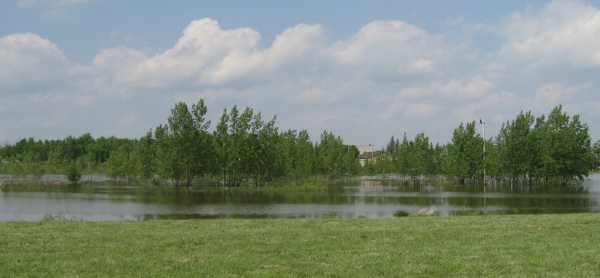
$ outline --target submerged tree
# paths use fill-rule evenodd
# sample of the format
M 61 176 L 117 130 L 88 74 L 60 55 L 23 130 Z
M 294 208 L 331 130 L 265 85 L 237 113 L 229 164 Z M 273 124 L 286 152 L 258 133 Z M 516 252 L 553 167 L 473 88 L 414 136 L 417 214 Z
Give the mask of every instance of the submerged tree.
M 483 164 L 483 142 L 481 136 L 476 132 L 475 125 L 475 121 L 474 121 L 464 126 L 462 122 L 459 127 L 453 132 L 452 142 L 448 144 L 448 155 L 444 167 L 446 175 L 450 177 L 456 177 L 465 178 L 473 181 L 482 176 Z
M 533 160 L 538 159 L 533 154 L 532 150 L 536 145 L 535 138 L 532 134 L 532 126 L 534 122 L 534 118 L 530 112 L 525 113 L 521 112 L 514 121 L 504 123 L 496 139 L 496 143 L 498 147 L 498 164 L 502 174 L 510 179 L 511 183 L 516 179 L 521 179 L 526 178 L 531 171 Z
M 150 130 L 145 136 L 141 137 L 135 146 L 133 152 L 134 161 L 135 165 L 135 171 L 141 180 L 147 181 L 148 180 L 153 179 L 156 172 L 156 168 L 155 155 L 156 151 L 155 140 L 153 137 L 152 130 Z
M 161 173 L 164 178 L 171 178 L 177 186 L 181 180 L 185 181 L 187 186 L 191 186 L 193 179 L 203 174 L 209 170 L 211 151 L 211 142 L 207 130 L 211 122 L 205 120 L 205 116 L 207 109 L 202 99 L 197 104 L 193 104 L 191 111 L 185 103 L 181 102 L 176 104 L 172 111 L 171 115 L 168 119 L 168 125 L 157 127 L 155 134 L 157 149 L 158 165 L 162 168 Z
M 599 140 L 595 142 L 592 147 L 592 151 L 595 161 L 595 166 L 594 166 L 596 170 L 599 168 L 600 168 L 600 140 Z
M 562 184 L 566 184 L 573 180 L 578 181 L 582 181 L 594 167 L 594 160 L 591 143 L 591 139 L 588 133 L 588 126 L 580 122 L 578 114 L 571 118 L 566 114 L 562 112 L 562 105 L 553 109 L 544 125 L 539 127 L 541 136 L 541 144 L 536 144 L 544 148 L 540 152 L 541 169 L 538 171 L 545 182 L 558 182 Z

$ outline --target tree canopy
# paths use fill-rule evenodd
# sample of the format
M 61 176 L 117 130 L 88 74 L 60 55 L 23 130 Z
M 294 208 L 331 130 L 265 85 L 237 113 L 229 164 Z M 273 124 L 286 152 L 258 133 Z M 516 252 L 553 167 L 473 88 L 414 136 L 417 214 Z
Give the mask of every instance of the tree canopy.
M 306 130 L 299 131 L 293 130 L 280 131 L 276 124 L 276 117 L 266 121 L 250 107 L 239 111 L 237 106 L 224 110 L 213 131 L 209 131 L 211 122 L 206 120 L 207 108 L 202 99 L 190 107 L 182 102 L 175 104 L 167 121 L 136 140 L 111 137 L 94 139 L 89 132 L 77 137 L 69 136 L 62 140 L 45 140 L 23 139 L 12 145 L 6 144 L 0 148 L 0 156 L 5 170 L 18 177 L 30 175 L 37 179 L 47 173 L 62 174 L 75 171 L 90 174 L 101 170 L 114 179 L 130 181 L 136 179 L 190 186 L 196 179 L 212 179 L 226 186 L 258 186 L 262 183 L 285 180 L 299 181 L 314 178 L 335 179 L 359 174 L 376 175 L 394 174 L 414 180 L 443 176 L 477 183 L 482 181 L 484 168 L 487 172 L 487 178 L 498 182 L 552 184 L 567 184 L 581 181 L 594 169 L 600 166 L 600 140 L 592 144 L 587 125 L 581 122 L 578 115 L 568 116 L 559 105 L 548 114 L 536 118 L 529 112 L 522 112 L 513 120 L 505 122 L 495 138 L 483 138 L 477 131 L 476 121 L 461 123 L 454 131 L 451 141 L 445 145 L 433 144 L 424 133 L 419 133 L 410 141 L 405 132 L 402 139 L 392 136 L 380 159 L 366 162 L 363 168 L 357 159 L 359 154 L 357 147 L 345 144 L 343 138 L 325 130 L 314 143 Z

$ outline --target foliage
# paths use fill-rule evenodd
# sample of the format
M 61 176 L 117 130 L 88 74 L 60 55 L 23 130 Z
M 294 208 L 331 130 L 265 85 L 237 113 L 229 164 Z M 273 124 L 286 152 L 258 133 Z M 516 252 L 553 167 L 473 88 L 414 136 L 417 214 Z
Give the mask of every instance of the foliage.
M 19 154 L 24 155 L 27 153 L 32 153 L 36 154 L 39 161 L 46 161 L 50 158 L 50 153 L 54 151 L 54 156 L 57 156 L 64 160 L 73 161 L 90 153 L 101 163 L 106 162 L 111 150 L 115 150 L 122 144 L 133 141 L 129 139 L 121 139 L 113 137 L 106 138 L 102 137 L 95 139 L 88 133 L 86 133 L 77 138 L 69 136 L 62 140 L 54 140 L 36 141 L 31 137 L 27 139 L 24 138 L 13 145 L 5 144 L 0 150 L 0 157 L 5 159 L 15 156 Z
M 70 215 L 68 211 L 66 212 L 60 211 L 62 212 L 59 212 L 55 215 L 48 213 L 46 213 L 43 217 L 41 221 L 76 221 L 77 219 L 73 216 Z
M 446 159 L 445 170 L 446 175 L 450 177 L 460 177 L 472 180 L 482 176 L 483 164 L 483 142 L 481 136 L 476 132 L 475 121 L 467 123 L 466 127 L 461 123 L 459 127 L 453 132 L 452 142 L 448 144 L 448 155 Z
M 547 118 L 543 116 L 536 119 L 534 125 L 534 118 L 530 112 L 519 114 L 516 120 L 504 124 L 497 138 L 496 143 L 498 147 L 498 163 L 500 176 L 519 181 L 531 183 L 535 181 L 547 184 L 567 184 L 573 181 L 582 181 L 594 167 L 595 160 L 587 125 L 580 122 L 578 114 L 571 118 L 567 114 L 562 112 L 562 105 L 553 109 Z
M 341 137 L 325 130 L 314 143 L 306 131 L 289 130 L 280 132 L 275 122 L 275 116 L 269 121 L 264 121 L 261 114 L 250 108 L 239 110 L 237 106 L 224 110 L 213 131 L 209 133 L 210 121 L 206 120 L 207 107 L 201 99 L 190 107 L 182 102 L 175 104 L 167 121 L 137 140 L 99 137 L 95 139 L 88 132 L 78 137 L 67 136 L 64 140 L 44 141 L 24 138 L 13 145 L 5 144 L 0 149 L 4 170 L 18 179 L 31 178 L 39 181 L 45 174 L 69 174 L 74 166 L 81 172 L 90 175 L 104 168 L 111 178 L 128 181 L 135 179 L 160 181 L 178 186 L 183 182 L 188 188 L 196 180 L 213 179 L 228 187 L 249 186 L 265 186 L 278 181 L 297 181 L 322 178 L 333 180 L 360 174 L 371 175 L 399 175 L 414 182 L 443 175 L 471 183 L 482 182 L 484 170 L 487 178 L 514 183 L 563 185 L 583 181 L 590 171 L 600 166 L 600 140 L 592 146 L 587 125 L 580 122 L 579 116 L 568 116 L 560 106 L 553 109 L 550 114 L 535 118 L 530 112 L 521 112 L 514 120 L 505 122 L 495 138 L 484 138 L 476 131 L 476 122 L 462 123 L 454 130 L 451 141 L 444 145 L 435 144 L 423 133 L 419 133 L 410 141 L 405 133 L 401 141 L 393 136 L 382 151 L 387 151 L 376 159 L 368 161 L 362 167 L 357 159 L 359 149 L 345 143 Z
M 596 170 L 600 168 L 600 139 L 593 144 L 592 151 L 595 161 L 595 168 Z
M 122 145 L 115 151 L 111 151 L 107 164 L 108 176 L 112 178 L 120 181 L 124 180 L 128 182 L 135 179 L 135 171 L 134 166 L 135 164 L 134 159 L 135 159 L 131 150 L 131 147 L 127 145 Z
M 393 216 L 396 217 L 403 217 L 410 216 L 410 213 L 406 211 L 402 210 L 397 210 L 399 211 L 394 212 Z
M 534 122 L 534 118 L 530 112 L 525 113 L 521 112 L 513 122 L 507 122 L 503 124 L 496 140 L 498 147 L 498 163 L 501 170 L 500 174 L 504 175 L 512 180 L 520 178 L 526 178 L 527 174 L 531 172 L 531 167 L 537 157 L 533 155 L 531 151 L 535 148 L 536 143 L 532 136 L 532 132 L 531 127 Z
M 67 178 L 69 182 L 74 183 L 78 183 L 81 178 L 81 174 L 76 164 L 75 163 L 71 163 L 67 171 Z
M 135 172 L 139 177 L 142 180 L 146 181 L 154 178 L 156 171 L 156 164 L 155 160 L 156 148 L 156 144 L 155 140 L 152 135 L 152 129 L 146 135 L 140 138 L 138 142 L 134 147 L 133 160 Z
M 354 174 L 357 168 L 358 163 L 356 160 L 355 151 L 348 146 L 343 144 L 343 140 L 339 136 L 335 136 L 330 132 L 324 131 L 319 142 L 315 147 L 315 153 L 318 163 L 319 174 L 326 176 L 332 179 L 334 179 L 342 175 L 350 174 Z

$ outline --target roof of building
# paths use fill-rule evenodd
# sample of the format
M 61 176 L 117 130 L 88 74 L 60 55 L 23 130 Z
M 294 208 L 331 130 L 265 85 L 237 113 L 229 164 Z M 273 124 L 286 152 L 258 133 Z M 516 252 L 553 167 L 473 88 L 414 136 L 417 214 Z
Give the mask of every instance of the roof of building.
M 381 154 L 383 153 L 384 154 L 389 155 L 389 154 L 383 151 L 375 151 L 373 152 L 366 152 L 358 156 L 357 159 L 366 159 L 374 157 L 376 157 Z

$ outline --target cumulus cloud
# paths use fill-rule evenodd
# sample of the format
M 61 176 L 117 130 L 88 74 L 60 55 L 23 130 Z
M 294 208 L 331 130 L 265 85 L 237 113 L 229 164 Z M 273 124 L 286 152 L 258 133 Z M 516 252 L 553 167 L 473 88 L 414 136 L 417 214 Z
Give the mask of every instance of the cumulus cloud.
M 239 55 L 244 52 L 251 51 L 259 41 L 260 35 L 255 31 L 249 28 L 241 28 L 233 30 L 221 30 L 216 21 L 209 19 L 200 19 L 192 22 L 184 29 L 183 34 L 173 48 L 149 58 L 132 67 L 125 68 L 118 75 L 119 81 L 135 85 L 147 86 L 157 88 L 166 88 L 182 83 L 199 84 L 215 80 L 206 79 L 205 72 L 217 63 L 221 62 L 230 55 Z
M 439 105 L 430 103 L 414 103 L 416 104 L 411 104 L 406 107 L 406 110 L 405 115 L 409 118 L 429 118 L 434 116 L 437 115 L 440 109 Z
M 434 70 L 434 66 L 432 61 L 431 60 L 423 59 L 419 59 L 411 64 L 409 68 L 410 72 L 419 73 L 425 73 L 430 72 Z
M 48 40 L 27 32 L 26 34 L 17 34 L 6 36 L 0 39 L 0 74 L 0 88 L 3 88 L 2 93 L 8 93 L 14 91 L 28 92 L 33 88 L 42 89 L 48 87 L 52 87 L 59 83 L 64 82 L 66 73 L 70 65 L 68 60 L 58 46 Z
M 497 122 L 503 122 L 505 119 L 497 117 L 499 114 L 508 109 L 510 105 L 514 103 L 516 96 L 514 93 L 504 91 L 502 92 L 490 94 L 477 101 L 467 103 L 459 108 L 454 110 L 451 114 L 453 118 L 460 122 L 470 122 L 479 119 L 484 118 L 489 115 Z M 496 114 L 492 113 L 496 111 Z
M 554 65 L 567 65 L 574 68 L 600 67 L 600 23 L 600 11 L 596 7 L 576 1 L 564 1 L 560 0 L 551 2 L 540 12 L 536 14 L 530 14 L 519 12 L 515 12 L 504 19 L 504 24 L 499 27 L 498 32 L 507 39 L 500 53 L 500 58 L 515 61 L 511 57 L 522 57 L 521 63 L 526 62 L 529 68 L 541 69 L 543 67 Z
M 206 99 L 210 118 L 217 120 L 223 108 L 250 106 L 266 115 L 276 114 L 281 128 L 308 129 L 314 140 L 325 129 L 344 137 L 347 143 L 386 142 L 392 134 L 399 136 L 404 131 L 414 134 L 424 132 L 434 141 L 447 141 L 458 124 L 484 118 L 493 130 L 523 110 L 545 115 L 554 105 L 563 104 L 574 114 L 580 114 L 598 122 L 597 77 L 600 73 L 599 51 L 600 25 L 597 7 L 579 2 L 555 1 L 537 11 L 511 13 L 494 26 L 481 29 L 494 30 L 501 40 L 498 51 L 481 52 L 462 36 L 434 35 L 419 27 L 400 20 L 376 21 L 367 24 L 346 38 L 331 41 L 321 25 L 300 24 L 287 28 L 271 42 L 262 43 L 259 31 L 244 27 L 224 30 L 216 20 L 207 18 L 191 21 L 173 47 L 159 53 L 122 46 L 101 50 L 88 65 L 71 63 L 57 45 L 35 34 L 15 34 L 0 38 L 0 116 L 14 118 L 13 124 L 1 123 L 2 130 L 23 130 L 17 124 L 45 130 L 59 130 L 72 135 L 98 129 L 108 135 L 138 137 L 165 120 L 173 104 L 178 101 L 195 102 L 200 98 Z M 20 112 L 15 107 L 28 105 L 40 112 Z M 22 5 L 37 5 L 32 1 Z
M 185 29 L 182 36 L 173 48 L 142 61 L 133 67 L 124 68 L 118 75 L 118 80 L 136 86 L 142 86 L 158 88 L 165 88 L 184 83 L 194 87 L 204 88 L 212 86 L 219 86 L 240 78 L 268 79 L 268 73 L 279 70 L 282 65 L 288 66 L 294 62 L 303 61 L 302 56 L 313 49 L 313 45 L 324 37 L 321 26 L 301 24 L 286 30 L 277 37 L 270 48 L 262 50 L 256 48 L 261 38 L 259 33 L 249 28 L 240 28 L 232 30 L 222 30 L 219 26 L 217 21 L 206 18 L 191 22 Z
M 464 80 L 452 80 L 445 84 L 439 85 L 435 85 L 442 94 L 450 97 L 465 98 L 476 98 L 480 97 L 493 86 L 493 83 L 484 79 L 480 76 L 473 78 L 465 83 Z
M 554 107 L 563 104 L 571 103 L 573 97 L 577 95 L 579 92 L 583 92 L 591 88 L 591 83 L 587 82 L 588 83 L 577 84 L 569 86 L 565 86 L 560 83 L 553 82 L 541 86 L 536 90 L 534 98 L 535 102 L 535 107 L 542 111 L 546 110 L 550 110 Z

